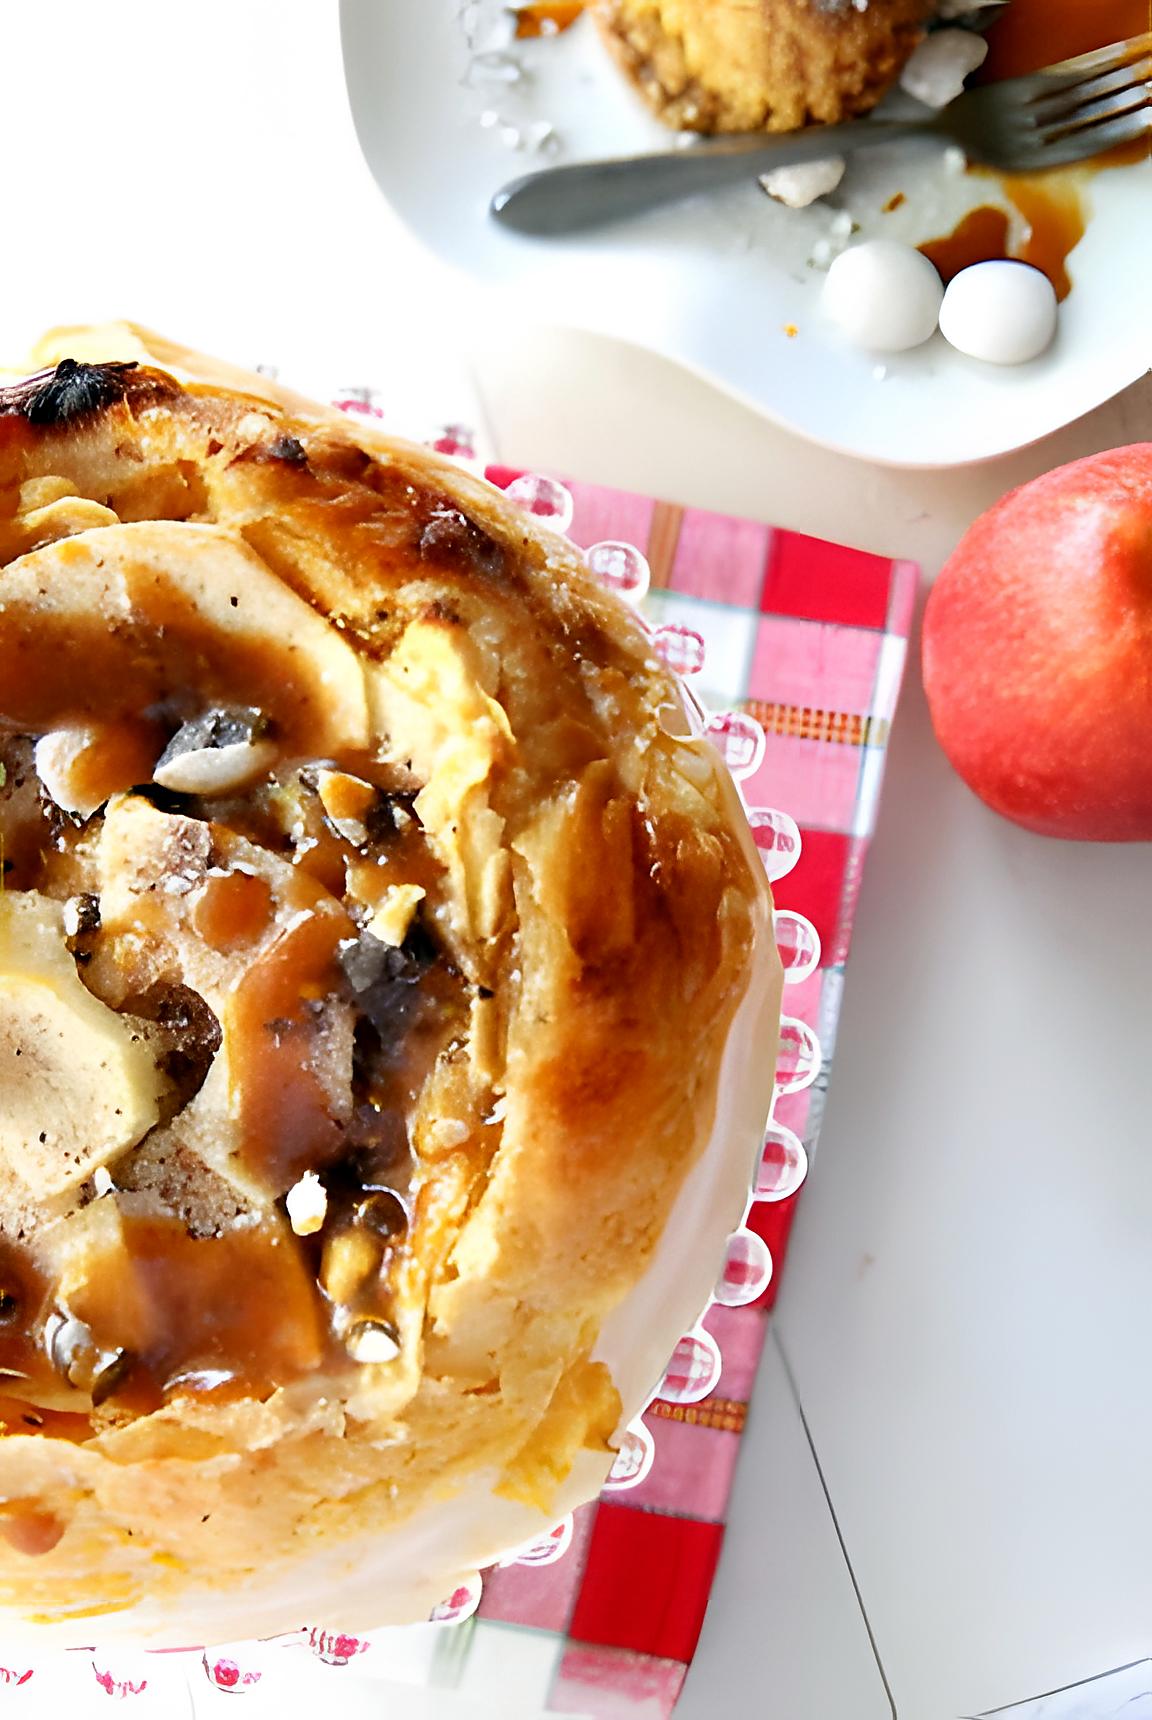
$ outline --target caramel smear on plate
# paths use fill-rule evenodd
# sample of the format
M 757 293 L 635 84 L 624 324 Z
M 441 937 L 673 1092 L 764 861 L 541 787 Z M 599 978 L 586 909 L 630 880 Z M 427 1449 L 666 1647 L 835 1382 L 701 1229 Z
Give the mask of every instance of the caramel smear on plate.
M 539 0 L 539 3 L 528 4 L 515 8 L 516 20 L 516 38 L 523 39 L 555 35 L 569 28 L 585 9 L 586 0 Z
M 1005 190 L 1026 223 L 1025 233 L 1015 245 L 1011 239 L 1012 220 L 1005 209 L 985 204 L 969 212 L 949 235 L 924 243 L 918 248 L 936 267 L 946 285 L 964 268 L 988 260 L 1014 258 L 1040 269 L 1052 283 L 1059 301 L 1068 296 L 1072 283 L 1066 266 L 1067 258 L 1085 232 L 1086 213 L 1076 185 L 1039 184 L 1023 178 L 1005 179 Z
M 1151 142 L 1145 136 L 1075 166 L 1027 175 L 997 174 L 982 168 L 969 169 L 973 175 L 995 180 L 1020 220 L 1018 231 L 1006 210 L 987 204 L 969 212 L 950 233 L 925 242 L 918 248 L 934 263 L 946 283 L 962 269 L 980 261 L 1009 258 L 1030 264 L 1046 274 L 1061 302 L 1073 286 L 1067 260 L 1084 235 L 1091 215 L 1089 183 L 1099 171 L 1148 159 Z M 989 53 L 976 81 L 991 82 L 1021 75 L 1149 30 L 1152 16 L 1145 0 L 1014 0 L 988 30 Z

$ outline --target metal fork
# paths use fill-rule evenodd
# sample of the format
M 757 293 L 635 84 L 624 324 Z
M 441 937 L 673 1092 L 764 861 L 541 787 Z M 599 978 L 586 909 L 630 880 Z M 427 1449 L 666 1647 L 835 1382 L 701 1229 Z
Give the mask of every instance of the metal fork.
M 1028 172 L 1085 159 L 1142 136 L 1152 137 L 1152 36 L 1149 32 L 1027 75 L 968 90 L 943 109 L 910 119 L 867 119 L 774 136 L 762 133 L 719 135 L 668 151 L 561 166 L 522 176 L 503 186 L 491 201 L 490 212 L 503 225 L 528 236 L 553 237 L 593 228 L 785 165 L 791 165 L 905 139 L 933 137 L 959 145 L 971 161 L 1012 172 Z

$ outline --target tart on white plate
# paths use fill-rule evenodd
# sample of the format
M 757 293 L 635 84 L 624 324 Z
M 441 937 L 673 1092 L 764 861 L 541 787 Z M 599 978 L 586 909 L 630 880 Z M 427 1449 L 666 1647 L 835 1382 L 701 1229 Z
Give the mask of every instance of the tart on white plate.
M 727 1232 L 737 1224 L 770 1095 L 780 979 L 768 889 L 731 782 L 712 748 L 689 734 L 676 683 L 652 656 L 642 624 L 593 580 L 576 551 L 455 464 L 130 328 L 59 330 L 39 347 L 39 372 L 0 391 L 0 1297 L 0 1629 L 37 1625 L 60 1644 L 119 1634 L 168 1643 L 273 1633 L 308 1615 L 356 1629 L 424 1617 L 467 1573 L 541 1531 L 602 1485 L 620 1435 L 706 1299 Z

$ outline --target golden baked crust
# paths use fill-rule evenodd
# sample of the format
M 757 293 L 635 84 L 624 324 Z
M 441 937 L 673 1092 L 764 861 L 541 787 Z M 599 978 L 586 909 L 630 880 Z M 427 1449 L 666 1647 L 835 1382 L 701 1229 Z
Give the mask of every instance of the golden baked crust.
M 755 992 L 759 1053 L 741 1115 L 767 1112 L 779 979 L 767 887 L 719 759 L 685 734 L 678 695 L 634 619 L 590 578 L 577 554 L 452 462 L 373 432 L 265 382 L 123 327 L 58 331 L 35 354 L 52 371 L 0 394 L 0 824 L 8 871 L 0 914 L 0 1364 L 12 1377 L 0 1405 L 0 1607 L 75 1635 L 147 1613 L 149 1630 L 222 1636 L 297 1625 L 309 1569 L 339 1573 L 413 1523 L 450 1516 L 457 1499 L 519 1501 L 532 1524 L 599 1485 L 630 1392 L 595 1351 L 608 1322 L 650 1268 L 672 1206 L 713 1131 L 719 1073 L 735 1015 Z M 360 1625 L 420 1615 L 460 1551 L 420 1555 L 356 1602 Z M 744 1164 L 754 1141 L 740 1137 L 716 1149 Z M 214 1624 L 218 1596 L 237 1596 L 227 1630 Z
M 594 0 L 594 10 L 609 48 L 658 116 L 671 127 L 699 132 L 788 131 L 810 124 L 835 123 L 869 111 L 891 86 L 920 37 L 932 0 L 872 0 L 861 10 L 849 0 Z

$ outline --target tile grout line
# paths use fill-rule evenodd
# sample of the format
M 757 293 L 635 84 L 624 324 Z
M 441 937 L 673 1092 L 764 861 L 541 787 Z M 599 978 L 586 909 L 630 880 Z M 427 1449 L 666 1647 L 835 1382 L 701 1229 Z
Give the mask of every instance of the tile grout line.
M 892 1690 L 879 1651 L 875 1635 L 864 1604 L 862 1594 L 835 1510 L 828 1485 L 817 1453 L 812 1433 L 800 1399 L 794 1374 L 775 1321 L 773 1320 L 769 1334 L 779 1355 L 812 1458 L 841 1552 L 852 1586 L 871 1649 L 890 1709 L 892 1720 L 899 1720 Z

